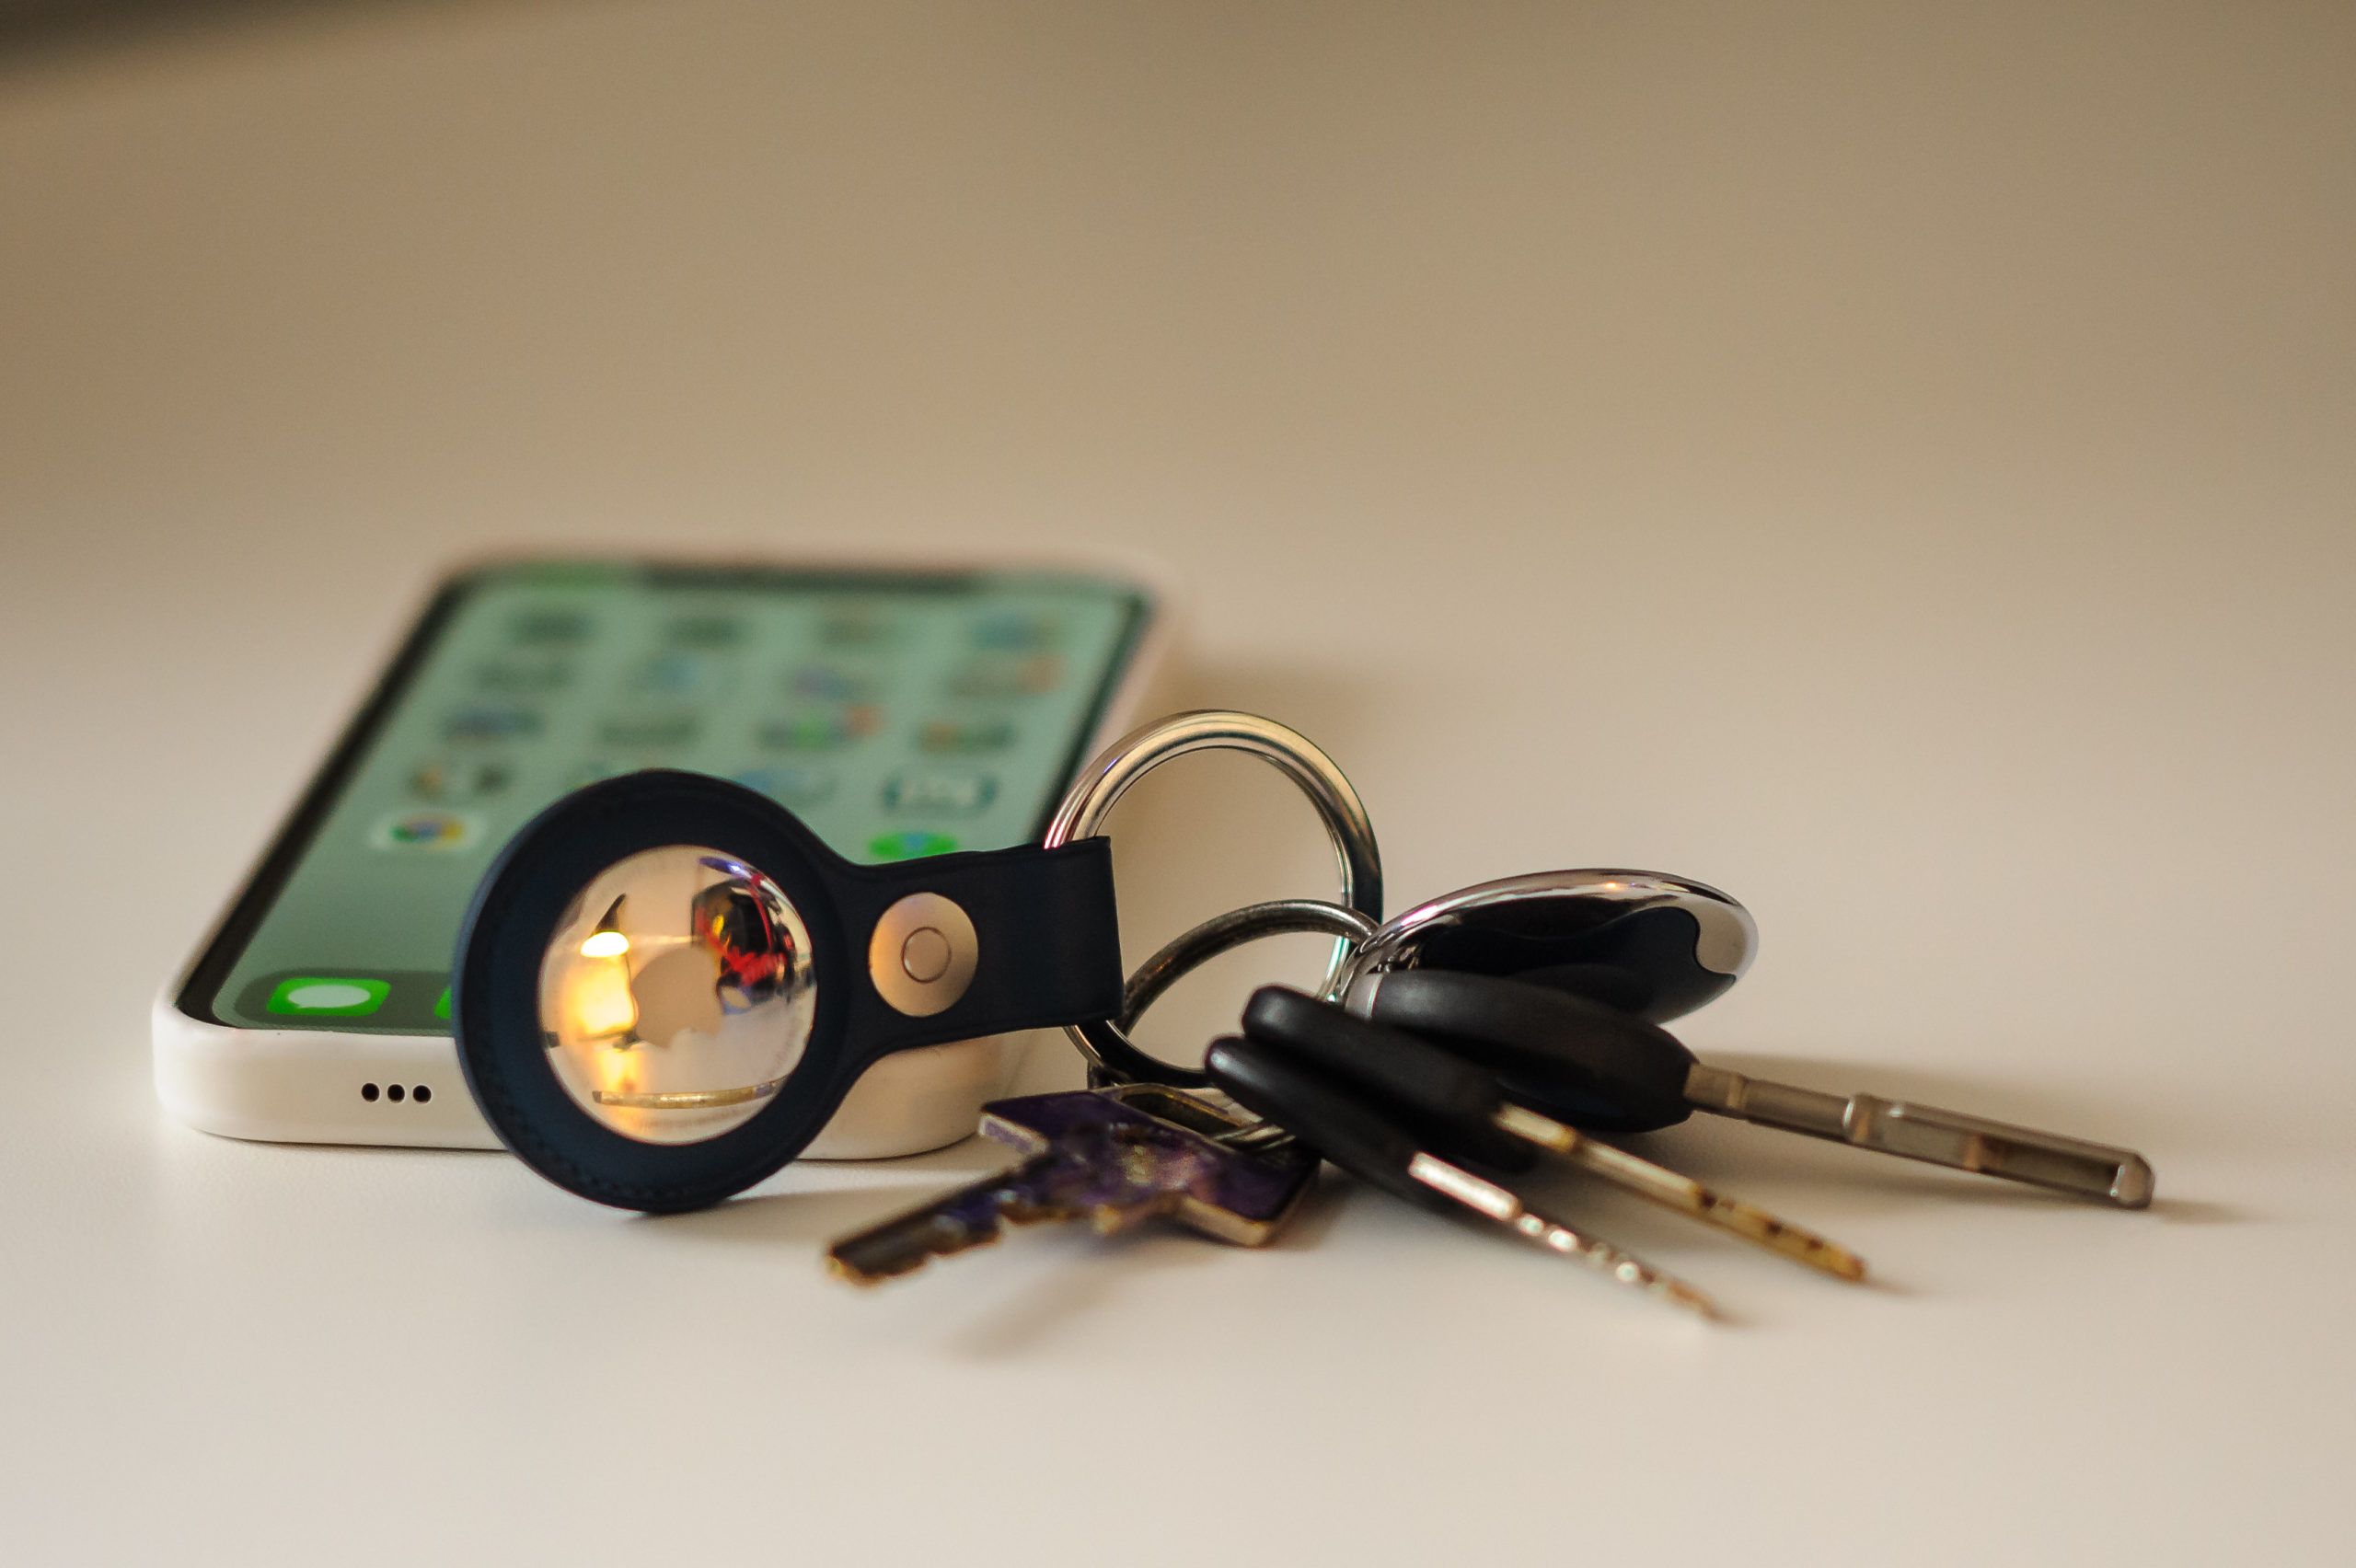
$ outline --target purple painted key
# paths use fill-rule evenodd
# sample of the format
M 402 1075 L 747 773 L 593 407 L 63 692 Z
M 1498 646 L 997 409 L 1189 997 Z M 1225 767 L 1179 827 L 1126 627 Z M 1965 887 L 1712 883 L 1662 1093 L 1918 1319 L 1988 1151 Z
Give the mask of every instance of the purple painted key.
M 1165 1216 L 1218 1239 L 1255 1246 L 1272 1238 L 1312 1182 L 1317 1160 L 1298 1147 L 1246 1152 L 1214 1141 L 1216 1135 L 1253 1124 L 1201 1099 L 1158 1086 L 1135 1085 L 1107 1090 L 1057 1093 L 995 1101 L 985 1107 L 981 1131 L 1017 1148 L 1027 1158 L 1011 1169 L 833 1243 L 828 1251 L 829 1268 L 855 1284 L 869 1285 L 918 1269 L 930 1258 L 998 1240 L 1004 1225 L 1086 1219 L 1099 1234 L 1113 1235 L 1154 1216 Z

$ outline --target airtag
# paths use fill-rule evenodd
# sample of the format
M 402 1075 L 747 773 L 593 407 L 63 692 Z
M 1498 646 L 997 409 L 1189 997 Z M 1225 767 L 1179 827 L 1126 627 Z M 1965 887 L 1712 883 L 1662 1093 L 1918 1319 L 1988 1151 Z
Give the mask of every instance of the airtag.
M 591 880 L 551 937 L 540 970 L 539 1006 L 543 1036 L 556 1078 L 575 1103 L 607 1129 L 645 1143 L 677 1144 L 710 1138 L 747 1122 L 785 1082 L 803 1056 L 814 1020 L 817 992 L 807 927 L 777 882 L 727 854 L 697 846 L 668 846 L 630 855 Z

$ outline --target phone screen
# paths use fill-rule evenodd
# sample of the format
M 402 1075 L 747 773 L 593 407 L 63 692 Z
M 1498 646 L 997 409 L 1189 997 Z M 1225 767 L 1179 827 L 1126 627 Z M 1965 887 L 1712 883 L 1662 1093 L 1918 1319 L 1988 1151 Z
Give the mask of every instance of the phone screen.
M 501 847 L 534 814 L 580 785 L 645 767 L 684 768 L 732 778 L 780 801 L 844 857 L 865 863 L 1019 844 L 1035 836 L 1075 768 L 1142 630 L 1149 601 L 1131 584 L 1053 573 L 822 571 L 543 562 L 497 566 L 458 579 L 437 599 L 191 977 L 182 1008 L 237 1027 L 447 1034 L 449 965 L 468 899 Z

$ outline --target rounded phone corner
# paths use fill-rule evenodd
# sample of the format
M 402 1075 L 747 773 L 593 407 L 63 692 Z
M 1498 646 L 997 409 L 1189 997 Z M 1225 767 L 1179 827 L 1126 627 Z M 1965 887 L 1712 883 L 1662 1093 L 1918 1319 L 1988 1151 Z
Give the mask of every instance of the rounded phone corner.
M 156 1097 L 172 1119 L 214 1136 L 262 1142 L 491 1149 L 501 1146 L 474 1106 L 448 1038 L 237 1028 L 191 1015 L 169 988 L 157 997 L 151 1010 L 152 1073 Z

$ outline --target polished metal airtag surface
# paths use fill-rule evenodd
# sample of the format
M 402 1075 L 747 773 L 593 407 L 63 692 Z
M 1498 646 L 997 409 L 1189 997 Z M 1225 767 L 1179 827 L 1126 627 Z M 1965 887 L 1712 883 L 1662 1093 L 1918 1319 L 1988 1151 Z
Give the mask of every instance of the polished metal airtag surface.
M 802 1062 L 815 1018 L 816 986 L 805 922 L 776 882 L 722 851 L 676 845 L 630 855 L 592 880 L 560 921 L 542 961 L 538 999 L 543 1034 L 556 1076 L 572 1099 L 606 1128 L 643 1142 L 681 1145 L 717 1136 L 756 1115 Z
M 947 1009 L 964 996 L 975 974 L 979 956 L 976 929 L 965 911 L 951 899 L 930 892 L 907 894 L 892 905 L 878 920 L 869 945 L 869 974 L 880 996 L 897 1011 L 910 1017 L 929 1017 Z

